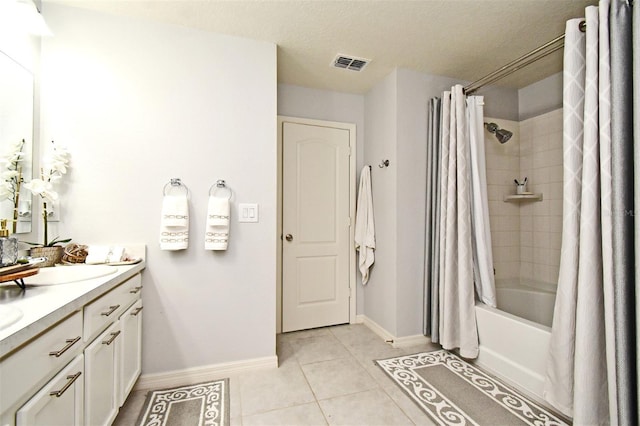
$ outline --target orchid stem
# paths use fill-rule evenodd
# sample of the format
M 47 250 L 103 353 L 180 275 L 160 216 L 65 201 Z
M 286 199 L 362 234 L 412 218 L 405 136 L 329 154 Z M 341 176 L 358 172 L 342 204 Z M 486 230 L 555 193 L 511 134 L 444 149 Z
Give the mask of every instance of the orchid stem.
M 43 210 L 44 230 L 44 247 L 48 246 L 48 229 L 47 210 L 47 206 L 46 202 L 43 202 Z

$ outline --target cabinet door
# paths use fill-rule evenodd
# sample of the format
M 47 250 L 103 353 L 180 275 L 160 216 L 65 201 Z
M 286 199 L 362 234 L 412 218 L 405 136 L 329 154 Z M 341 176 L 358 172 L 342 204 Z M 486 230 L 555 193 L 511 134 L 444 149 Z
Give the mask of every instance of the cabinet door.
M 117 321 L 90 344 L 85 350 L 85 424 L 93 426 L 110 425 L 116 417 L 119 406 L 117 400 L 118 358 L 121 330 Z
M 135 304 L 128 309 L 120 318 L 122 337 L 120 344 L 120 374 L 119 405 L 122 406 L 135 383 L 141 372 L 141 342 L 142 320 L 142 300 L 138 300 Z
M 84 362 L 83 355 L 79 355 L 51 380 L 18 411 L 16 417 L 16 425 L 41 426 L 78 426 L 83 424 L 84 368 Z

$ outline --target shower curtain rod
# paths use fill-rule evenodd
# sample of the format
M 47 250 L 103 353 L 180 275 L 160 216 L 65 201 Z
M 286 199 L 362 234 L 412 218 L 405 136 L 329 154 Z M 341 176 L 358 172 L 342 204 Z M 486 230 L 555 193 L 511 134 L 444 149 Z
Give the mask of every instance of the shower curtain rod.
M 509 63 L 477 80 L 464 87 L 464 93 L 469 95 L 476 91 L 482 87 L 501 79 L 538 60 L 564 47 L 564 33 L 554 39 L 531 51 Z M 586 28 L 586 22 L 582 20 L 579 24 L 579 28 L 583 33 Z

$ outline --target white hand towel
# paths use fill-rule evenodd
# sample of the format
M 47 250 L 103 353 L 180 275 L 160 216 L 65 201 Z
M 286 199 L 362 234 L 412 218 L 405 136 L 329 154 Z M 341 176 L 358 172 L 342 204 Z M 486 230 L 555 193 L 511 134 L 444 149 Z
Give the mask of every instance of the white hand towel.
M 85 264 L 92 264 L 115 263 L 121 261 L 124 255 L 124 247 L 118 246 L 97 246 L 93 245 L 88 247 L 88 254 L 85 260 Z
M 162 225 L 168 227 L 183 227 L 188 226 L 188 204 L 186 195 L 165 195 L 163 199 L 162 210 Z
M 188 203 L 187 194 L 183 195 L 165 195 L 163 199 L 161 223 L 160 236 L 160 246 L 161 250 L 182 250 L 188 248 L 189 220 Z
M 374 262 L 375 240 L 375 232 L 373 208 L 370 170 L 369 166 L 365 166 L 361 171 L 357 204 L 355 228 L 355 244 L 356 248 L 359 252 L 359 260 L 358 264 L 362 277 L 362 284 L 366 285 L 369 279 L 369 269 Z
M 212 196 L 209 197 L 207 216 L 207 226 L 222 226 L 229 227 L 230 211 L 230 203 L 228 198 L 224 198 Z
M 228 246 L 230 215 L 230 200 L 226 198 L 210 196 L 208 204 L 205 237 L 205 250 L 226 250 Z

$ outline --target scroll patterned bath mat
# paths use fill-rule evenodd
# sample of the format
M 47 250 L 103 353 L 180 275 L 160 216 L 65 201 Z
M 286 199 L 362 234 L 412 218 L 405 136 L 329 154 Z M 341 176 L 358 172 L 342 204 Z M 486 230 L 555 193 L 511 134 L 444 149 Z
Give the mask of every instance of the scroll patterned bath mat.
M 565 421 L 534 402 L 453 354 L 445 350 L 441 350 L 375 361 L 408 396 L 439 425 L 566 425 Z
M 149 391 L 137 424 L 141 426 L 170 426 L 174 425 L 187 426 L 216 426 L 229 425 L 229 379 L 221 379 L 215 381 L 169 389 Z

